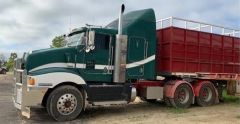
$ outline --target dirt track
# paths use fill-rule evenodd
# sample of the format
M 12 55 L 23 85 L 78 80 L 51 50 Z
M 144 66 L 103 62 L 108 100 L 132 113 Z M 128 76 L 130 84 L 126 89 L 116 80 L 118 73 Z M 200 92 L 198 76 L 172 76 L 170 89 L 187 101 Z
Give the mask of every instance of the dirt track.
M 222 103 L 209 107 L 201 107 L 194 105 L 190 108 L 185 110 L 181 109 L 176 109 L 167 107 L 162 103 L 151 104 L 137 100 L 133 103 L 128 105 L 122 106 L 100 107 L 93 107 L 89 108 L 77 119 L 71 122 L 64 122 L 67 123 L 77 123 L 96 124 L 94 123 L 103 124 L 123 124 L 127 123 L 136 124 L 143 124 L 147 123 L 156 124 L 207 124 L 240 124 L 240 103 Z M 0 103 L 1 107 L 0 112 L 0 123 L 5 124 L 37 123 L 57 123 L 50 117 L 48 115 L 45 109 L 34 109 L 32 113 L 32 118 L 28 119 L 21 117 L 13 106 L 11 95 L 12 91 L 12 84 L 13 80 L 11 75 L 0 75 Z

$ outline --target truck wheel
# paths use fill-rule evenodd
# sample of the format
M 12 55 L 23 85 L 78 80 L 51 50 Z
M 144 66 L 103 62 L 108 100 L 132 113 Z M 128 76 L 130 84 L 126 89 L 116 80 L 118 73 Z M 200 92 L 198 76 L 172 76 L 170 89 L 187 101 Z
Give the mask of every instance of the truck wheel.
M 176 89 L 174 93 L 174 98 L 169 100 L 171 101 L 170 102 L 172 105 L 173 106 L 177 108 L 187 108 L 192 104 L 193 98 L 193 92 L 191 88 L 192 87 L 190 87 L 186 84 L 182 84 L 180 85 L 176 88 Z
M 214 104 L 216 97 L 215 89 L 214 89 L 213 85 L 209 83 L 206 83 L 202 85 L 199 92 L 199 96 L 197 97 L 196 98 L 198 105 L 203 106 L 209 106 Z
M 51 115 L 55 120 L 60 121 L 69 121 L 75 119 L 75 117 L 76 119 L 83 109 L 84 102 L 82 93 L 75 87 L 74 86 L 66 85 L 65 86 L 61 86 L 52 91 L 48 98 L 47 103 L 47 110 L 50 116 Z

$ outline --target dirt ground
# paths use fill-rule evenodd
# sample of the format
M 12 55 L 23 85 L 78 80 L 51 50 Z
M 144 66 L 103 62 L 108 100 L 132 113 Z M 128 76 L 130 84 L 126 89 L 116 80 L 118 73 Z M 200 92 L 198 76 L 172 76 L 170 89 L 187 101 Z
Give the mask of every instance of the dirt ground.
M 79 116 L 76 120 L 69 122 L 63 122 L 66 123 L 71 123 L 96 124 L 123 124 L 127 123 L 134 124 L 143 124 L 147 123 L 156 124 L 240 124 L 240 103 L 221 103 L 213 106 L 207 107 L 201 107 L 194 105 L 188 109 L 177 109 L 166 107 L 165 103 L 148 103 L 137 100 L 133 103 L 128 105 L 121 106 L 99 107 L 93 107 L 89 108 Z M 38 123 L 60 123 L 54 121 L 47 113 L 45 109 L 34 109 L 32 112 L 32 116 L 29 120 L 21 116 L 18 111 L 14 108 L 11 97 L 12 93 L 12 81 L 13 83 L 12 75 L 8 74 L 9 75 L 0 75 L 0 103 L 1 107 L 0 112 L 0 123 L 5 124 L 15 124 Z

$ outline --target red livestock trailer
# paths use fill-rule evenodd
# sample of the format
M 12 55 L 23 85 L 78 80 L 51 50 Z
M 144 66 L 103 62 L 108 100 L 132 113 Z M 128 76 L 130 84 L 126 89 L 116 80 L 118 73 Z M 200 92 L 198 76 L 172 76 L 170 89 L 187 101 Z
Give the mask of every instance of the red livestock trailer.
M 235 34 L 240 32 L 235 32 L 231 35 L 218 34 L 211 32 L 201 31 L 198 27 L 198 30 L 195 30 L 187 28 L 183 28 L 172 26 L 168 27 L 157 30 L 158 45 L 157 48 L 157 72 L 162 73 L 176 73 L 180 72 L 187 73 L 203 73 L 216 74 L 214 75 L 221 74 L 225 74 L 229 76 L 234 79 L 239 79 L 240 67 L 240 38 L 235 36 Z M 232 73 L 236 76 L 231 77 Z M 207 25 L 212 29 L 211 25 Z
M 222 93 L 224 88 L 227 88 L 228 92 L 236 96 L 240 91 L 240 45 L 239 30 L 227 28 L 199 22 L 177 18 L 171 17 L 157 21 L 157 27 L 161 27 L 156 30 L 157 36 L 156 65 L 156 71 L 159 79 L 155 81 L 140 80 L 136 85 L 137 90 L 140 92 L 140 97 L 145 95 L 149 87 L 163 87 L 164 92 L 163 94 L 164 100 L 168 105 L 172 105 L 176 107 L 189 107 L 193 103 L 197 103 L 201 106 L 208 106 L 219 102 L 222 98 Z M 192 102 L 187 103 L 186 99 L 190 99 L 193 95 Z M 145 100 L 152 101 L 151 99 Z
M 240 71 L 240 38 L 210 33 L 179 28 L 177 27 L 166 27 L 168 28 L 161 29 L 157 31 L 158 40 L 157 55 L 157 71 L 161 74 L 193 73 L 202 74 L 207 76 L 208 73 L 210 79 L 221 78 L 219 79 L 226 78 L 237 80 L 235 79 L 240 79 L 239 75 Z
M 158 71 L 161 72 L 197 72 L 220 73 L 240 73 L 240 67 L 239 69 L 240 60 L 239 56 L 240 50 L 240 39 L 235 37 L 214 34 L 203 32 L 196 31 L 174 27 L 167 27 L 169 28 L 162 29 L 157 31 L 158 38 L 158 52 L 157 56 L 159 64 Z

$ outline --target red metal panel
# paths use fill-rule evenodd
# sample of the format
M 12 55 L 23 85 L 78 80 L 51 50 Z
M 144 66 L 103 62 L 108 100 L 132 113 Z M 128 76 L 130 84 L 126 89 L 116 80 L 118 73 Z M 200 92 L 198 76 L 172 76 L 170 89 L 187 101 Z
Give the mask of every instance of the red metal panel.
M 224 43 L 223 41 L 224 50 L 225 48 L 232 49 L 233 47 L 233 37 L 227 36 L 223 36 L 223 39 Z
M 150 86 L 153 87 L 163 87 L 165 82 L 163 81 L 156 81 L 142 80 L 138 80 L 140 81 L 135 81 L 137 82 L 133 83 L 133 86 L 137 89 L 138 93 L 139 91 L 144 89 L 145 88 Z
M 205 47 L 205 46 L 210 47 L 210 36 L 211 34 L 203 32 L 199 32 L 199 45 Z
M 223 73 L 222 66 L 224 65 L 220 63 L 215 63 L 213 64 L 212 65 L 212 72 L 215 73 Z
M 236 50 L 240 50 L 240 38 L 234 38 L 234 49 Z
M 222 48 L 223 44 L 222 40 L 222 36 L 218 35 L 212 35 L 212 47 L 215 48 Z
M 157 53 L 156 57 L 157 63 L 157 73 L 172 73 L 176 72 L 191 73 L 197 72 L 216 73 L 240 73 L 240 38 L 215 34 L 178 28 L 176 27 L 167 27 L 169 28 L 162 29 L 157 31 L 158 42 L 157 45 Z

